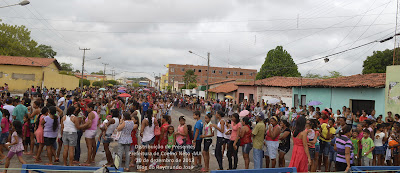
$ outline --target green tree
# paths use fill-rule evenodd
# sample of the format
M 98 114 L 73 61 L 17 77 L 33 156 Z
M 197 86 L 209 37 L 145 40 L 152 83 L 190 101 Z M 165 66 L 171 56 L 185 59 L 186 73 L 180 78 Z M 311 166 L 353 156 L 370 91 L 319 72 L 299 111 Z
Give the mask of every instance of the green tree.
M 25 26 L 9 25 L 1 22 L 0 27 L 0 55 L 13 56 L 37 57 L 45 57 L 47 58 L 56 56 L 56 52 L 52 50 L 50 46 L 42 45 L 38 46 L 38 43 L 31 38 L 31 33 Z
M 51 46 L 49 46 L 41 44 L 41 45 L 38 46 L 39 51 L 39 55 L 40 57 L 49 58 L 54 58 L 57 54 L 58 53 L 54 51 Z
M 83 79 L 83 85 L 86 86 L 90 86 L 90 81 L 86 79 Z M 79 84 L 80 87 L 81 85 L 82 79 L 80 79 Z
M 184 79 L 185 86 L 191 84 L 189 83 L 193 83 L 195 84 L 197 82 L 196 77 L 197 79 L 197 75 L 195 75 L 193 70 L 191 69 L 189 70 L 187 70 L 184 75 L 183 77 Z
M 100 87 L 103 86 L 103 82 L 101 81 L 94 81 L 92 84 L 92 86 L 96 86 Z
M 372 55 L 367 57 L 365 61 L 364 59 L 363 66 L 362 74 L 377 73 L 385 73 L 386 71 L 386 67 L 392 65 L 393 65 L 393 49 L 391 50 L 387 49 L 383 51 L 374 51 Z M 397 64 L 399 64 L 399 62 L 394 62 Z M 400 50 L 397 50 L 396 53 L 400 51 Z
M 100 72 L 92 72 L 91 74 L 101 75 L 105 75 L 104 74 L 103 70 L 98 71 Z
M 119 83 L 115 80 L 107 80 L 107 84 L 117 85 Z
M 327 75 L 321 76 L 320 74 L 308 73 L 303 77 L 305 78 L 315 78 L 322 79 L 335 78 L 344 76 L 339 72 L 335 71 L 329 71 L 329 75 Z
M 276 76 L 295 77 L 299 77 L 302 75 L 298 72 L 298 68 L 297 66 L 294 62 L 290 54 L 285 50 L 284 50 L 282 46 L 277 46 L 276 48 L 271 50 L 268 52 L 263 65 L 262 66 L 259 73 L 257 74 L 256 79 L 264 79 L 270 77 Z
M 61 66 L 61 70 L 64 71 L 73 71 L 72 64 L 70 63 L 61 63 L 60 66 Z

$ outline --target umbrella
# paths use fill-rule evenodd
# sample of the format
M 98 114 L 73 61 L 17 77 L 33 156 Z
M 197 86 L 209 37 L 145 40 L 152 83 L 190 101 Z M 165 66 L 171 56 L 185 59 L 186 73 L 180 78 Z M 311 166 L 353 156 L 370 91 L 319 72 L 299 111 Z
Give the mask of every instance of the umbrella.
M 272 99 L 267 101 L 268 104 L 276 104 L 280 102 L 281 100 L 276 98 L 272 98 Z
M 124 90 L 118 90 L 118 92 L 122 93 L 126 93 L 125 92 Z
M 233 99 L 233 96 L 229 95 L 228 95 L 224 97 L 228 99 Z
M 124 87 L 119 87 L 118 90 L 126 90 L 126 88 Z
M 142 90 L 149 91 L 151 90 L 147 88 L 146 88 Z
M 113 86 L 113 84 L 107 84 L 107 86 Z
M 105 91 L 107 89 L 103 88 L 98 89 L 101 91 Z
M 118 97 L 131 97 L 131 95 L 126 93 L 121 93 L 123 94 L 118 95 Z
M 140 89 L 138 91 L 140 92 L 144 90 Z
M 311 106 L 322 105 L 322 102 L 318 101 L 310 101 L 308 104 L 308 106 Z
M 96 152 L 97 152 L 100 146 L 100 140 L 98 140 L 97 143 L 96 148 Z
M 248 110 L 244 110 L 240 112 L 239 115 L 240 117 L 244 117 L 248 115 L 250 112 Z

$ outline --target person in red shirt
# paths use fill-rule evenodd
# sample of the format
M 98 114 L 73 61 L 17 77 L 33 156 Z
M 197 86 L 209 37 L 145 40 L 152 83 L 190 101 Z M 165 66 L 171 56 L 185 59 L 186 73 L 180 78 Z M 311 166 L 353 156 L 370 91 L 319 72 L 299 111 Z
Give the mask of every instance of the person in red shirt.
M 328 123 L 329 119 L 328 116 L 328 112 L 325 108 L 325 110 L 321 111 L 321 118 L 319 118 L 319 121 L 321 125 L 324 123 Z
M 368 119 L 367 114 L 364 110 L 362 110 L 362 114 L 359 119 L 359 122 L 362 122 Z

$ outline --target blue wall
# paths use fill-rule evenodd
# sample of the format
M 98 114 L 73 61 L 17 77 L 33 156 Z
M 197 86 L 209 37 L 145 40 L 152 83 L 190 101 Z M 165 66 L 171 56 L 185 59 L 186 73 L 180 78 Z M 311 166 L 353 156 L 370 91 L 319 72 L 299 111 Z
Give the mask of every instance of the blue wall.
M 321 109 L 326 108 L 332 108 L 335 114 L 337 109 L 343 110 L 342 109 L 343 106 L 349 107 L 351 104 L 351 100 L 375 100 L 375 104 L 376 116 L 382 114 L 383 116 L 387 115 L 384 113 L 385 109 L 385 88 L 303 88 L 295 87 L 291 90 L 293 90 L 292 104 L 294 105 L 295 94 L 298 94 L 299 102 L 300 104 L 301 100 L 301 95 L 306 95 L 306 103 L 309 103 L 311 101 L 319 101 L 323 103 L 322 105 L 318 105 Z

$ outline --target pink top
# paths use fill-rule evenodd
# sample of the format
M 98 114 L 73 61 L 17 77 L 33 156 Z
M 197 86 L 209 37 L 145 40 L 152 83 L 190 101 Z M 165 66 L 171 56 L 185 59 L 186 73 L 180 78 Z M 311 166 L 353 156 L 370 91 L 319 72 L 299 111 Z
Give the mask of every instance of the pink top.
M 92 120 L 92 124 L 90 128 L 87 130 L 97 130 L 97 126 L 99 118 L 99 114 L 98 116 L 97 112 L 93 111 L 91 112 L 95 114 L 95 118 Z M 85 122 L 89 121 L 88 120 L 88 118 L 86 118 Z
M 180 135 L 177 135 L 176 138 L 176 142 L 180 145 L 184 144 L 183 143 L 184 136 Z M 180 134 L 184 133 L 184 126 L 186 125 L 179 125 L 178 128 L 178 133 L 182 133 Z
M 240 122 L 236 124 L 233 123 L 235 122 L 231 122 L 232 131 L 231 133 L 230 140 L 232 141 L 236 140 L 236 139 L 238 135 L 238 131 L 241 126 L 242 126 Z
M 4 124 L 4 128 L 2 128 L 2 133 L 6 133 L 9 132 L 9 127 L 10 123 L 8 119 L 6 118 L 2 118 L 1 123 L 2 124 Z

